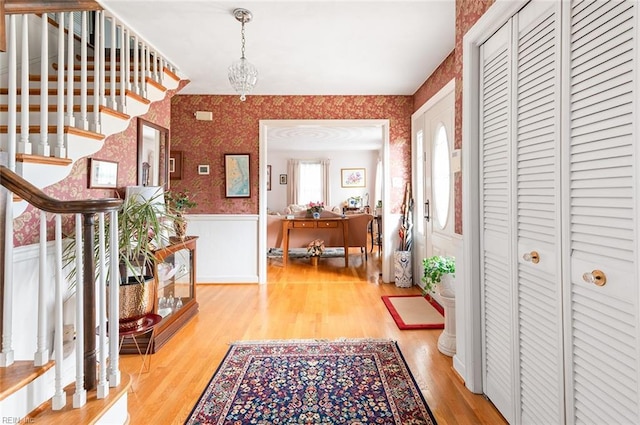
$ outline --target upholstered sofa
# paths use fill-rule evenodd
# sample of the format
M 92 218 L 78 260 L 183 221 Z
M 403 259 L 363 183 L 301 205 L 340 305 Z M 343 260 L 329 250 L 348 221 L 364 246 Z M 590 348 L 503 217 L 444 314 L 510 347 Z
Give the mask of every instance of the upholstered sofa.
M 289 235 L 289 248 L 306 248 L 310 242 L 316 239 L 324 240 L 326 247 L 344 247 L 343 241 L 342 231 L 339 227 L 334 229 L 306 229 L 290 230 Z M 345 216 L 345 220 L 349 220 L 349 247 L 360 247 L 366 256 L 366 249 L 368 234 L 369 223 L 374 217 L 370 214 L 353 214 Z M 282 220 L 286 217 L 282 215 L 267 215 L 267 248 L 282 248 Z M 326 210 L 321 212 L 321 218 L 341 217 L 341 214 L 334 213 Z M 304 217 L 307 212 L 301 212 L 294 215 L 297 217 Z

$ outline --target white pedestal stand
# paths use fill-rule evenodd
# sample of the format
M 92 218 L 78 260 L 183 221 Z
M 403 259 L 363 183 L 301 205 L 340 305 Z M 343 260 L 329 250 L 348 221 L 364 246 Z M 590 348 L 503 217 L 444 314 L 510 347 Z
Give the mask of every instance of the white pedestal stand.
M 445 312 L 445 317 L 444 330 L 438 339 L 438 348 L 440 352 L 448 356 L 452 356 L 456 354 L 456 333 L 455 310 L 455 295 L 451 276 L 445 275 L 442 279 L 441 283 L 436 286 L 441 298 Z
M 445 324 L 444 330 L 438 339 L 438 348 L 440 352 L 448 356 L 452 356 L 456 354 L 456 334 L 455 311 L 455 297 L 441 297 L 441 298 L 445 312 Z

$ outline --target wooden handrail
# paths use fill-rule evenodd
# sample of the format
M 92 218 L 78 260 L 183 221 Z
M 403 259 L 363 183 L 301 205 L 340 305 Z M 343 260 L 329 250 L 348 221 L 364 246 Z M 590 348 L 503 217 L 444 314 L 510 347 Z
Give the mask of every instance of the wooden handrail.
M 5 0 L 4 8 L 6 14 L 20 14 L 62 12 L 102 10 L 102 6 L 96 1 L 92 0 L 45 0 Z
M 38 188 L 4 166 L 0 166 L 0 184 L 29 203 L 42 210 L 50 213 L 69 214 L 81 213 L 82 214 L 104 212 L 118 210 L 122 207 L 123 200 L 115 198 L 110 198 L 90 200 L 76 200 L 64 201 L 58 200 L 47 195 Z

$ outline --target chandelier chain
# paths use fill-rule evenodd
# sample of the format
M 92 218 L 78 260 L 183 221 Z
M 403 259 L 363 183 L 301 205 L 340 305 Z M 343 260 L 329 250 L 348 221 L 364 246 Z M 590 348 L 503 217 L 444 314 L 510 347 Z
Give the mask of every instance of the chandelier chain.
M 241 58 L 244 59 L 245 57 L 245 21 L 243 18 L 242 22 L 241 31 Z

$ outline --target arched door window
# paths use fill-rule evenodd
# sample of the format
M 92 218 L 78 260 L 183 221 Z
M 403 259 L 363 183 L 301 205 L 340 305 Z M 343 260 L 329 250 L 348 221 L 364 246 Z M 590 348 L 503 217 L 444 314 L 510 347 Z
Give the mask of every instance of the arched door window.
M 437 127 L 433 150 L 432 163 L 432 177 L 434 206 L 436 218 L 435 222 L 441 230 L 446 226 L 449 214 L 449 210 L 451 189 L 450 168 L 450 155 L 449 142 L 445 128 L 443 124 L 439 123 Z

